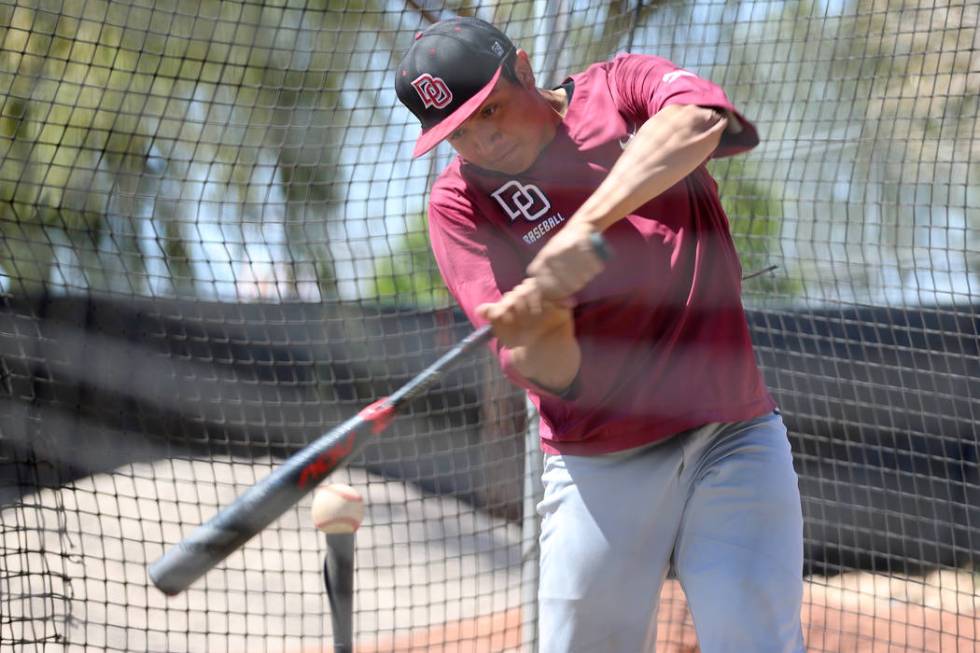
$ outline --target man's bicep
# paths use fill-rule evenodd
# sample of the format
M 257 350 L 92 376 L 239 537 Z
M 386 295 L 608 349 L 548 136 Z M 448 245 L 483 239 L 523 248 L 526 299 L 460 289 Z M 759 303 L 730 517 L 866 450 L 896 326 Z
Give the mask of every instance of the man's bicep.
M 737 114 L 727 109 L 719 109 L 715 108 L 716 112 L 720 113 L 723 118 L 726 122 L 725 129 L 725 133 L 735 135 L 742 133 L 744 129 L 742 123 Z
M 720 143 L 728 123 L 726 116 L 723 112 L 714 107 L 691 104 L 675 104 L 666 107 L 648 120 L 644 129 L 653 134 L 647 142 L 658 148 L 666 147 L 684 149 L 688 144 L 702 149 L 704 142 L 716 146 Z
M 742 120 L 736 112 L 725 107 L 708 104 L 697 104 L 697 108 L 703 112 L 700 117 L 702 127 L 706 130 L 718 128 L 722 130 L 724 134 L 738 135 L 743 132 L 744 128 Z
M 694 129 L 698 131 L 727 131 L 730 112 L 722 108 L 709 105 L 688 105 L 688 109 L 691 114 L 691 121 Z
M 726 133 L 739 134 L 744 130 L 745 121 L 737 112 L 722 88 L 714 83 L 678 66 L 669 60 L 649 55 L 625 55 L 617 58 L 613 73 L 614 85 L 620 110 L 642 124 L 668 106 L 677 105 L 695 105 L 713 109 L 719 112 L 728 120 Z
M 718 158 L 750 150 L 760 142 L 755 126 L 731 107 L 708 102 L 704 103 L 699 102 L 687 103 L 676 100 L 667 105 L 650 119 L 670 119 L 675 120 L 672 133 L 689 133 L 693 138 L 700 139 L 700 134 L 710 134 L 718 139 L 711 158 Z

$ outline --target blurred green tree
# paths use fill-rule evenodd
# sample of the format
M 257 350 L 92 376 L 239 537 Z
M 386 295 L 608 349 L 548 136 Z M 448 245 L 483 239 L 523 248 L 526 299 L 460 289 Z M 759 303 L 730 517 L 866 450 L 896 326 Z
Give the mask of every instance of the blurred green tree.
M 439 273 L 432 253 L 424 216 L 420 215 L 409 220 L 406 233 L 392 241 L 390 254 L 375 258 L 373 283 L 367 294 L 380 300 L 424 308 L 442 308 L 452 305 L 452 301 Z
M 337 294 L 327 223 L 338 211 L 344 177 L 340 156 L 345 131 L 364 119 L 355 107 L 375 104 L 376 87 L 349 84 L 344 70 L 390 47 L 385 15 L 376 2 L 292 1 L 268 5 L 210 0 L 161 0 L 152 4 L 101 0 L 30 0 L 0 7 L 0 86 L 4 87 L 0 125 L 0 266 L 8 292 L 34 292 L 41 289 L 149 294 L 237 294 L 236 277 L 264 265 L 279 295 L 297 296 L 300 284 L 315 285 L 317 297 L 328 298 Z
M 976 127 L 980 102 L 980 55 L 974 45 L 980 37 L 980 8 L 971 4 L 907 0 L 884 4 L 870 0 L 849 0 L 831 5 L 814 1 L 776 5 L 753 21 L 731 21 L 731 54 L 726 75 L 737 82 L 741 101 L 756 108 L 767 144 L 756 158 L 760 177 L 778 183 L 784 208 L 784 240 L 791 242 L 798 273 L 812 299 L 839 299 L 879 303 L 884 297 L 907 293 L 920 283 L 941 286 L 945 277 L 978 272 L 980 212 L 980 162 Z

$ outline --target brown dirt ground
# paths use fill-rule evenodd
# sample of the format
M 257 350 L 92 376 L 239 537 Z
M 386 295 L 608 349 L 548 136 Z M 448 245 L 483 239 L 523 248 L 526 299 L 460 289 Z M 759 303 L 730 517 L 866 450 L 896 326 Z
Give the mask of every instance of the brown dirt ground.
M 806 585 L 802 621 L 808 653 L 973 653 L 980 648 L 980 621 L 977 610 L 980 605 L 980 587 L 973 573 L 946 570 L 917 578 L 901 578 L 861 573 L 810 579 Z M 429 652 L 452 653 L 494 653 L 519 651 L 521 639 L 520 610 L 511 611 L 452 623 L 442 627 L 419 630 L 359 647 L 357 653 L 418 653 Z M 659 618 L 657 653 L 698 653 L 698 649 L 692 620 L 679 584 L 670 580 L 664 590 Z

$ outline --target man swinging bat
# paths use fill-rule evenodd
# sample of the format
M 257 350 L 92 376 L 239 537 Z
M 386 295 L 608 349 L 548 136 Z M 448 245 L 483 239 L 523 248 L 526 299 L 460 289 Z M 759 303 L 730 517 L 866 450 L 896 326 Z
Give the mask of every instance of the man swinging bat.
M 537 88 L 527 53 L 486 22 L 467 18 L 442 21 L 420 33 L 395 71 L 395 92 L 422 124 L 414 155 L 419 156 L 446 140 L 458 153 L 432 187 L 428 213 L 432 249 L 446 284 L 473 324 L 492 326 L 492 346 L 506 375 L 528 390 L 541 415 L 541 442 L 544 454 L 539 611 L 541 652 L 653 651 L 660 589 L 671 564 L 685 590 L 703 653 L 801 653 L 802 525 L 800 498 L 785 427 L 758 371 L 740 297 L 740 265 L 715 183 L 704 166 L 707 159 L 745 152 L 759 143 L 755 127 L 739 114 L 719 87 L 659 57 L 627 54 L 596 64 L 552 89 Z M 600 233 L 615 254 L 605 263 L 595 254 L 594 241 Z

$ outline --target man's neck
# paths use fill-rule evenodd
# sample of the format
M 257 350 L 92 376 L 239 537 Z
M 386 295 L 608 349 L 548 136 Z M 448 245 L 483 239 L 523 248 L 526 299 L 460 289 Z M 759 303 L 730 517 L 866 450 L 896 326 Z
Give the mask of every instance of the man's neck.
M 559 88 L 550 90 L 538 89 L 538 91 L 558 117 L 558 123 L 564 118 L 568 108 L 568 94 L 566 88 L 559 87 Z
M 543 147 L 547 147 L 554 139 L 558 127 L 562 122 L 568 108 L 567 93 L 563 88 L 548 90 L 538 88 L 538 92 L 544 104 L 543 110 L 547 112 L 547 118 L 545 123 L 548 133 Z

